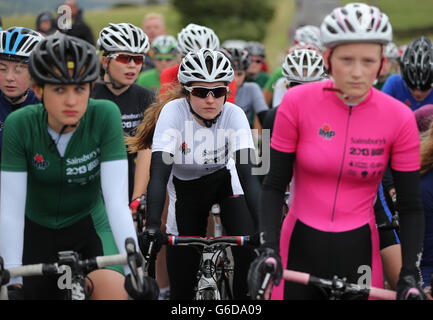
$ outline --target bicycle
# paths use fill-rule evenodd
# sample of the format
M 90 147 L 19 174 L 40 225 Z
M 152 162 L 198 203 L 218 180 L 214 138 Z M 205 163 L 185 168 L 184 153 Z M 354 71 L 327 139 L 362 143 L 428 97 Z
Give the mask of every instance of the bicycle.
M 2 257 L 0 257 L 0 300 L 8 300 L 7 285 L 11 278 L 19 277 L 36 276 L 56 275 L 63 274 L 65 267 L 69 267 L 71 271 L 71 281 L 67 288 L 66 300 L 85 300 L 92 294 L 87 289 L 85 278 L 87 274 L 94 270 L 114 265 L 124 265 L 128 264 L 131 270 L 133 286 L 142 290 L 144 273 L 142 269 L 142 260 L 141 255 L 137 252 L 135 243 L 132 238 L 128 238 L 125 242 L 126 253 L 106 256 L 100 256 L 88 259 L 81 259 L 79 254 L 73 251 L 62 251 L 58 253 L 58 261 L 54 263 L 43 263 L 27 265 L 5 269 Z
M 317 277 L 308 273 L 291 270 L 283 270 L 283 278 L 285 281 L 289 281 L 306 285 L 312 285 L 322 289 L 329 300 L 340 300 L 344 297 L 371 298 L 386 300 L 396 300 L 396 293 L 395 291 L 374 287 L 369 287 L 357 284 L 347 282 L 347 278 L 340 278 L 335 275 L 332 279 L 328 279 Z M 272 274 L 275 270 L 276 262 L 273 258 L 266 259 L 265 268 L 265 276 L 261 286 L 256 297 L 257 300 L 262 300 L 266 297 L 269 297 L 271 284 Z
M 177 245 L 198 246 L 204 248 L 201 252 L 201 259 L 199 269 L 197 273 L 197 284 L 195 288 L 195 300 L 229 300 L 233 299 L 232 290 L 230 280 L 233 274 L 233 267 L 225 252 L 226 249 L 233 246 L 257 245 L 258 240 L 250 236 L 230 236 L 208 237 L 184 236 L 175 236 L 171 235 L 164 238 L 164 243 L 172 246 Z

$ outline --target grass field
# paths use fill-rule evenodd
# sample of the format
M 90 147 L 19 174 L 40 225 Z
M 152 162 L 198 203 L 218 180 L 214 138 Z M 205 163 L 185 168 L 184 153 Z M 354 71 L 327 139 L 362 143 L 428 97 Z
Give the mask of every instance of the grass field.
M 416 34 L 411 35 L 410 30 L 416 28 L 421 28 L 432 27 L 427 30 L 433 30 L 433 4 L 433 0 L 418 0 L 414 1 L 400 0 L 370 0 L 365 2 L 379 6 L 388 15 L 396 33 L 394 40 L 399 44 L 408 43 Z M 157 12 L 163 14 L 166 20 L 167 28 L 169 34 L 176 35 L 183 26 L 179 24 L 179 15 L 174 11 L 170 5 L 152 5 L 148 6 L 142 6 L 104 10 L 87 11 L 84 16 L 86 21 L 91 27 L 96 38 L 100 30 L 111 22 L 117 23 L 126 21 L 141 27 L 144 15 L 151 12 Z M 267 35 L 263 42 L 267 51 L 269 67 L 273 69 L 281 64 L 288 46 L 291 42 L 288 36 L 288 31 L 294 14 L 295 0 L 266 0 L 273 3 L 276 9 L 274 17 L 267 26 Z M 16 25 L 34 28 L 36 15 L 24 15 L 22 16 L 6 16 L 2 17 L 4 27 Z M 433 31 L 421 31 L 425 33 L 424 34 L 433 38 Z M 405 31 L 403 36 L 398 37 L 398 31 Z M 351 1 L 343 0 L 343 4 Z M 406 33 L 409 29 L 409 35 Z

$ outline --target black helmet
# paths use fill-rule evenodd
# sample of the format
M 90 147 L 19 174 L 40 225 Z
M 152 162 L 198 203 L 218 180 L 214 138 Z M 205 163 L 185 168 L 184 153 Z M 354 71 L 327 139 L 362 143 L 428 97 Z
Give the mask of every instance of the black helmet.
M 407 47 L 400 61 L 402 76 L 409 88 L 414 89 L 422 90 L 424 91 L 432 88 L 433 80 L 433 44 L 431 40 L 423 36 L 414 39 Z
M 230 47 L 226 47 L 228 48 L 223 48 L 221 51 L 229 58 L 232 63 L 234 71 L 235 70 L 246 70 L 249 68 L 250 64 L 250 57 L 248 51 L 244 49 L 240 48 Z
M 29 72 L 36 83 L 40 85 L 47 84 L 81 84 L 95 81 L 100 73 L 99 60 L 94 47 L 83 40 L 63 34 L 59 33 L 47 37 L 41 41 L 37 48 L 30 54 Z

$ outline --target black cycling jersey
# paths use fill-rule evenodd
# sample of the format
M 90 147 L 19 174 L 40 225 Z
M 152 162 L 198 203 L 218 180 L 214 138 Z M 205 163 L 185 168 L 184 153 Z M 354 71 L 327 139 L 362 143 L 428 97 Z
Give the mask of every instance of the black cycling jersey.
M 112 101 L 117 104 L 120 110 L 122 118 L 122 125 L 125 136 L 135 136 L 137 126 L 141 123 L 145 109 L 154 101 L 154 95 L 152 91 L 136 84 L 131 85 L 126 91 L 119 95 L 116 95 L 110 91 L 106 84 L 102 83 L 96 83 L 91 95 L 92 98 L 97 99 L 104 99 Z M 132 197 L 134 183 L 135 161 L 136 154 L 128 154 L 129 190 L 129 198 Z
M 14 111 L 22 107 L 29 105 L 36 104 L 40 103 L 39 99 L 36 96 L 34 92 L 30 89 L 29 88 L 28 93 L 26 99 L 21 103 L 16 104 L 12 104 L 6 97 L 2 91 L 0 91 L 0 159 L 1 157 L 2 137 L 4 122 L 9 114 Z

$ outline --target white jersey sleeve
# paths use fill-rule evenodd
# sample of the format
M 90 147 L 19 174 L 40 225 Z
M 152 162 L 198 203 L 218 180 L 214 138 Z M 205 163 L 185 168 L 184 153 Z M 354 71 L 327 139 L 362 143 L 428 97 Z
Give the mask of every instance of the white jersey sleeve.
M 272 103 L 272 107 L 274 108 L 280 105 L 284 96 L 287 90 L 286 85 L 286 80 L 283 76 L 282 78 L 278 79 L 275 85 Z
M 1 171 L 1 178 L 0 219 L 0 256 L 4 258 L 5 269 L 22 265 L 22 260 L 24 241 L 25 212 L 27 185 L 27 172 L 11 172 Z M 11 279 L 10 283 L 22 283 L 22 278 Z

